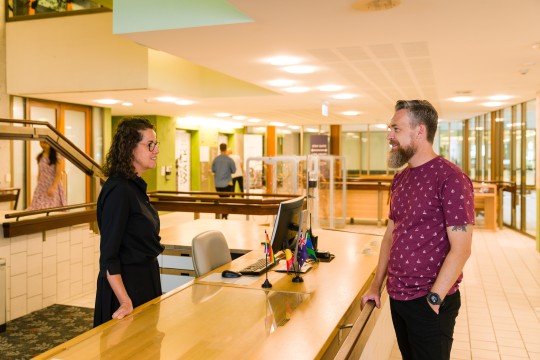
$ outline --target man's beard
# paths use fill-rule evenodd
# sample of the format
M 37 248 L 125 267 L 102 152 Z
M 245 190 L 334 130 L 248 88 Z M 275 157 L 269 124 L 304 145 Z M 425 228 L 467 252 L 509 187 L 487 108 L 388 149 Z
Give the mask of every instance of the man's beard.
M 391 150 L 389 155 L 388 164 L 389 168 L 399 168 L 406 164 L 414 155 L 416 151 L 416 148 L 412 146 L 404 147 L 398 144 L 397 150 Z

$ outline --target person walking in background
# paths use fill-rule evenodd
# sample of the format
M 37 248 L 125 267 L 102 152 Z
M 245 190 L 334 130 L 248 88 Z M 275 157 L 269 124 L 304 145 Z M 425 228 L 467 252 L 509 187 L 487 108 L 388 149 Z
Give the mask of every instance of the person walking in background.
M 131 118 L 121 121 L 114 136 L 103 170 L 108 177 L 99 195 L 97 205 L 97 220 L 101 236 L 100 249 L 100 269 L 97 281 L 97 289 L 94 316 L 94 327 L 114 318 L 121 319 L 132 312 L 134 308 L 150 300 L 162 295 L 159 268 L 157 257 L 164 249 L 160 242 L 160 221 L 158 213 L 150 203 L 147 194 L 147 183 L 140 177 L 147 169 L 155 169 L 159 147 L 153 125 L 145 118 Z
M 235 192 L 236 190 L 236 184 L 238 184 L 241 193 L 245 192 L 244 191 L 244 173 L 243 164 L 241 159 L 239 155 L 235 154 L 233 154 L 231 150 L 228 150 L 228 154 L 231 159 L 233 160 L 235 164 L 236 170 L 232 175 L 232 191 Z
M 455 165 L 433 152 L 433 142 L 438 124 L 438 114 L 431 104 L 424 100 L 400 101 L 396 103 L 394 115 L 389 125 L 388 139 L 390 146 L 389 167 L 396 168 L 409 164 L 394 176 L 391 188 L 391 199 L 388 225 L 382 241 L 375 277 L 370 287 L 362 297 L 362 305 L 371 300 L 379 308 L 383 279 L 388 275 L 386 284 L 390 300 L 391 313 L 397 340 L 403 359 L 450 359 L 454 327 L 461 303 L 459 289 L 463 268 L 470 255 L 474 220 L 474 194 L 471 180 Z
M 227 154 L 227 145 L 223 143 L 219 145 L 220 153 L 212 162 L 212 171 L 214 174 L 214 179 L 215 187 L 217 192 L 232 192 L 233 190 L 231 183 L 232 181 L 232 174 L 236 172 L 236 167 L 234 162 Z M 222 214 L 222 219 L 228 219 L 228 214 Z M 230 195 L 220 195 L 220 197 L 227 197 Z
M 62 176 L 65 166 L 64 159 L 46 142 L 40 141 L 42 152 L 37 156 L 38 168 L 38 174 L 37 183 L 30 206 L 25 210 L 34 210 L 65 206 L 67 205 L 66 196 L 62 182 Z

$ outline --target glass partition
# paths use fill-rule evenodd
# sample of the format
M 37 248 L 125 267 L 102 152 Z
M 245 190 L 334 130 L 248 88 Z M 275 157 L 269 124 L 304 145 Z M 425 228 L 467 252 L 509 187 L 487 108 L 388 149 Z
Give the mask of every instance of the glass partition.
M 524 133 L 525 137 L 523 141 L 525 169 L 525 194 L 524 198 L 526 211 L 525 214 L 525 225 L 522 230 L 531 235 L 536 236 L 536 223 L 538 218 L 537 213 L 536 173 L 536 109 L 535 101 L 533 100 L 525 103 L 525 109 L 526 113 L 525 118 L 525 126 Z
M 522 155 L 522 139 L 521 130 L 524 125 L 522 121 L 522 109 L 521 105 L 515 105 L 513 110 L 515 111 L 512 133 L 512 137 L 514 140 L 516 157 L 515 168 L 516 195 L 515 218 L 515 225 L 518 229 L 521 228 L 521 211 L 523 198 L 521 189 L 522 179 L 521 173 L 522 171 L 522 163 L 521 159 Z

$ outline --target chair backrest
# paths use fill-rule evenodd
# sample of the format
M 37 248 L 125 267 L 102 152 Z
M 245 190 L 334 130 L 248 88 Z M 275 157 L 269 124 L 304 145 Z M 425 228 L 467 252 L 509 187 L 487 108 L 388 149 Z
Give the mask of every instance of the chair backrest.
M 231 255 L 224 235 L 219 231 L 213 230 L 209 230 L 195 236 L 192 241 L 192 259 L 196 277 L 199 277 L 222 265 L 232 261 Z

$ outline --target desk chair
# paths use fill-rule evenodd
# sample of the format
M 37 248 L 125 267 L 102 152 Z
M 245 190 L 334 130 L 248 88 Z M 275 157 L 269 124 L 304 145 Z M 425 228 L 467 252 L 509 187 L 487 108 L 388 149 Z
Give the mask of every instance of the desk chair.
M 213 230 L 209 230 L 195 236 L 192 241 L 192 259 L 196 277 L 199 277 L 222 265 L 232 261 L 231 255 L 224 235 L 219 231 Z

